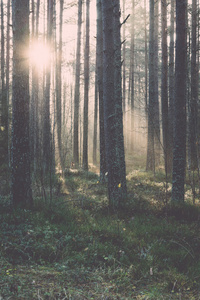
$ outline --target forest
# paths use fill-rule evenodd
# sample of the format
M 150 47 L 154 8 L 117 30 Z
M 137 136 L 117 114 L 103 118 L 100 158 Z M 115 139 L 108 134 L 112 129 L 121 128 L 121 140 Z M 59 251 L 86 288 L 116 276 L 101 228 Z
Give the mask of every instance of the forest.
M 145 299 L 200 299 L 200 104 L 199 100 L 200 90 L 199 68 L 200 64 L 200 4 L 198 0 L 0 0 L 0 170 L 0 299 L 53 299 L 101 299 L 106 300 Z

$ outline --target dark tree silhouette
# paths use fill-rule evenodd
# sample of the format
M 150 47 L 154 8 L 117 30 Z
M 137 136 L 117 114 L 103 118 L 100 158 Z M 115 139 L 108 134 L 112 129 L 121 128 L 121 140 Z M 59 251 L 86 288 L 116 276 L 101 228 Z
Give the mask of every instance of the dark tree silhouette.
M 25 0 L 12 0 L 12 7 L 13 29 L 13 72 L 12 109 L 12 135 L 11 158 L 11 195 L 14 206 L 21 206 L 23 207 L 32 205 L 31 179 L 30 176 L 30 159 L 29 136 L 29 64 L 27 55 L 27 51 L 29 48 L 29 1 Z
M 187 53 L 186 26 L 186 16 L 187 0 L 176 0 L 176 43 L 175 66 L 175 87 L 174 110 L 174 135 L 173 158 L 173 170 L 172 193 L 172 202 L 180 203 L 184 201 L 184 189 L 185 177 L 186 155 L 186 85 L 187 69 L 186 65 Z

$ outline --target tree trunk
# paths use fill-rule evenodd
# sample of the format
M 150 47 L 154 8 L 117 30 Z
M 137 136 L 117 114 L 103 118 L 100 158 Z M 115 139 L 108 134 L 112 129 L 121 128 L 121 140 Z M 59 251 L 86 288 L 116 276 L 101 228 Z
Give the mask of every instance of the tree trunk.
M 148 116 L 148 134 L 147 149 L 147 153 L 146 170 L 155 172 L 155 160 L 154 139 L 154 135 L 155 137 L 154 128 L 154 123 L 155 95 L 155 78 L 154 63 L 155 59 L 154 54 L 155 54 L 154 35 L 154 0 L 150 0 L 150 18 L 149 39 L 149 95 Z
M 175 70 L 175 87 L 174 110 L 174 135 L 173 158 L 173 169 L 172 192 L 172 202 L 177 203 L 182 203 L 184 200 L 184 190 L 185 176 L 186 154 L 186 78 L 187 70 L 186 66 L 187 52 L 186 27 L 186 16 L 187 0 L 176 0 L 176 47 Z
M 51 74 L 51 64 L 49 63 L 46 67 L 46 79 L 45 94 L 44 101 L 45 99 L 44 108 L 44 116 L 43 143 L 43 153 L 44 171 L 47 175 L 51 168 L 52 160 L 52 136 L 51 132 L 50 113 L 50 96 Z M 47 11 L 47 43 L 51 50 L 52 46 L 52 42 L 53 20 L 53 0 L 48 0 Z
M 158 49 L 159 45 L 158 47 L 159 41 L 158 43 L 159 25 L 159 1 L 155 0 L 157 1 L 154 1 L 154 81 L 155 87 L 154 94 L 155 99 L 154 108 L 154 119 L 152 120 L 154 129 L 154 133 L 155 153 L 155 165 L 159 167 L 160 161 L 161 146 L 160 133 L 160 117 L 159 98 L 159 93 L 158 89 L 159 83 L 159 73 L 158 75 L 159 69 L 158 71 L 159 67 L 158 65 L 159 61 L 158 54 L 159 56 Z
M 0 132 L 0 156 L 1 154 L 0 165 L 2 165 L 3 164 L 6 169 L 8 166 L 8 106 L 6 90 L 5 77 L 5 46 L 4 25 L 4 5 L 2 0 L 1 1 L 1 95 L 0 93 L 1 99 L 1 113 L 0 118 L 1 116 L 0 125 L 1 125 Z
M 191 52 L 191 98 L 189 104 L 189 144 L 190 150 L 189 152 L 191 156 L 191 170 L 195 170 L 196 169 L 198 165 L 197 152 L 197 119 L 198 109 L 197 105 L 198 101 L 198 79 L 197 58 L 197 5 L 196 0 L 192 0 L 192 31 Z
M 174 26 L 175 0 L 171 0 L 171 13 L 170 36 L 170 40 L 169 59 L 169 118 L 168 116 L 169 123 L 169 127 L 168 125 L 169 131 L 168 139 L 169 147 L 169 162 L 170 160 L 169 168 L 169 172 L 173 171 L 172 170 L 173 152 L 173 132 L 174 112 L 174 83 L 175 79 L 174 68 Z
M 25 54 L 29 48 L 29 1 L 25 0 L 12 0 L 13 36 L 13 79 L 12 106 L 13 110 L 12 117 L 12 135 L 11 158 L 11 196 L 14 206 L 19 206 L 23 207 L 32 205 L 31 179 L 30 172 L 30 158 L 29 135 L 29 64 L 27 56 Z
M 119 0 L 114 0 L 114 12 L 113 10 L 114 16 L 114 49 L 115 53 L 114 57 L 115 61 L 114 79 L 115 103 L 115 111 L 116 117 L 115 126 L 116 142 L 117 140 L 116 150 L 118 162 L 119 163 L 118 170 L 120 178 L 121 190 L 120 189 L 121 195 L 121 201 L 126 198 L 127 194 L 126 181 L 126 172 L 125 159 L 124 146 L 123 123 L 123 119 L 122 96 L 122 88 L 121 67 L 122 63 L 121 62 L 121 38 L 120 31 L 121 27 L 120 20 L 120 7 Z
M 78 25 L 77 40 L 76 59 L 76 66 L 75 81 L 75 85 L 74 104 L 74 131 L 73 150 L 74 163 L 77 168 L 79 165 L 79 111 L 80 91 L 80 70 L 81 66 L 80 66 L 81 46 L 81 34 L 82 14 L 82 0 L 78 0 Z
M 100 182 L 105 182 L 105 175 L 107 171 L 106 164 L 105 142 L 104 118 L 104 114 L 103 93 L 103 34 L 102 13 L 102 0 L 97 0 L 97 71 L 98 81 L 99 103 L 99 125 L 100 147 Z
M 114 10 L 113 1 L 109 0 L 102 0 L 103 24 L 103 43 L 104 47 L 103 56 L 103 92 L 104 110 L 105 132 L 106 160 L 108 175 L 108 189 L 109 203 L 111 208 L 119 208 L 127 196 L 122 193 L 127 189 L 124 183 L 124 178 L 122 178 L 122 172 L 120 169 L 121 165 L 117 151 L 124 146 L 120 145 L 121 141 L 121 132 L 117 132 L 116 128 L 119 129 L 120 124 L 116 124 L 116 120 L 119 115 L 118 107 L 120 100 L 115 98 L 119 91 L 115 92 L 115 88 L 119 89 L 119 82 L 115 81 L 118 76 L 119 68 L 117 60 L 118 55 L 115 55 L 115 50 L 119 51 L 117 48 L 119 47 L 121 52 L 121 43 L 117 42 L 119 38 L 115 35 L 119 33 L 120 26 L 114 30 L 114 26 L 119 18 L 119 1 L 114 1 L 116 15 L 114 15 Z M 120 111 L 122 108 L 122 102 L 121 104 Z M 121 67 L 121 61 L 120 63 L 120 69 Z
M 130 58 L 130 102 L 131 106 L 130 108 L 131 116 L 130 114 L 131 120 L 130 141 L 130 146 L 131 144 L 130 150 L 133 151 L 134 145 L 134 118 L 135 94 L 135 63 L 134 59 L 135 59 L 134 55 L 135 50 L 134 31 L 135 31 L 134 26 L 134 16 L 135 0 L 132 0 L 132 7 L 131 26 L 131 39 Z
M 97 46 L 96 48 L 96 57 L 95 74 L 95 90 L 94 113 L 94 121 L 93 138 L 93 164 L 96 165 L 97 163 L 97 128 L 98 110 L 98 83 L 97 66 L 97 59 L 98 61 L 97 52 Z
M 83 130 L 83 169 L 87 171 L 88 169 L 88 112 L 89 84 L 89 50 L 90 52 L 89 45 L 89 41 L 90 35 L 89 37 L 90 25 L 90 15 L 89 17 L 90 11 L 90 0 L 86 0 L 86 37 L 85 46 L 84 65 L 84 111 Z
M 61 106 L 62 92 L 62 45 L 63 17 L 63 8 L 64 0 L 60 0 L 60 5 L 59 32 L 59 43 L 57 57 L 56 76 L 56 110 L 57 116 L 56 120 L 57 130 L 58 148 L 59 160 L 62 171 L 64 171 L 64 161 L 63 157 L 62 140 L 62 115 L 61 110 L 62 110 Z
M 166 0 L 162 0 L 161 2 L 162 30 L 162 59 L 161 80 L 161 93 L 162 115 L 162 121 L 163 143 L 163 148 L 164 154 L 165 170 L 166 176 L 167 178 L 170 163 L 169 158 L 169 142 L 168 121 L 168 59 L 167 38 L 167 4 Z

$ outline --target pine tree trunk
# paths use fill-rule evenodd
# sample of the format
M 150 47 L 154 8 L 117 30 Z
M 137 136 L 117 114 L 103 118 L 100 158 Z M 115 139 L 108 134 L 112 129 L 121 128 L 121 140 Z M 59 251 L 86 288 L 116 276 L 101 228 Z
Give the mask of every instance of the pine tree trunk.
M 158 89 L 159 85 L 159 65 L 158 67 L 159 60 L 158 55 L 159 55 L 158 51 L 159 45 L 158 47 L 159 21 L 159 1 L 155 1 L 154 4 L 154 82 L 155 86 L 154 95 L 155 99 L 154 108 L 154 119 L 152 120 L 154 129 L 154 133 L 155 153 L 155 165 L 159 167 L 160 161 L 161 146 L 160 139 L 160 118 L 159 97 L 159 93 Z
M 121 43 L 117 42 L 120 38 L 115 35 L 120 33 L 119 32 L 120 27 L 115 27 L 118 18 L 119 20 L 119 3 L 118 1 L 102 0 L 103 24 L 103 44 L 104 48 L 103 55 L 103 93 L 104 111 L 105 133 L 106 156 L 106 160 L 108 175 L 108 194 L 110 207 L 116 209 L 120 207 L 125 199 L 126 195 L 123 194 L 126 190 L 125 182 L 122 174 L 124 170 L 120 170 L 121 165 L 117 151 L 122 150 L 123 146 L 120 144 L 122 139 L 121 135 L 120 126 L 123 128 L 120 123 L 116 124 L 116 120 L 122 110 L 122 100 L 120 108 L 118 107 L 120 100 L 115 98 L 121 87 L 119 89 L 119 82 L 117 81 L 119 69 L 119 62 L 117 61 L 118 55 L 115 55 L 115 52 L 121 51 Z M 120 58 L 120 69 L 121 67 L 121 56 Z M 114 91 L 116 87 L 118 91 Z M 116 30 L 114 32 L 114 25 Z M 122 118 L 118 121 L 121 122 Z M 114 11 L 114 6 L 115 8 L 115 14 Z
M 57 116 L 56 120 L 57 130 L 58 148 L 59 160 L 62 171 L 64 170 L 64 161 L 63 157 L 62 140 L 62 115 L 61 111 L 62 111 L 61 105 L 62 93 L 62 45 L 63 17 L 63 8 L 64 0 L 60 0 L 60 5 L 59 32 L 59 42 L 57 58 L 56 71 L 56 110 Z
M 77 40 L 76 59 L 76 64 L 75 83 L 74 103 L 74 126 L 73 153 L 74 163 L 77 168 L 79 165 L 79 111 L 80 91 L 80 70 L 81 66 L 80 66 L 81 46 L 81 34 L 82 14 L 82 0 L 78 0 L 78 25 Z
M 191 52 L 191 98 L 189 104 L 189 143 L 191 159 L 191 169 L 194 170 L 196 169 L 198 165 L 197 152 L 197 115 L 198 109 L 197 105 L 198 95 L 198 79 L 197 58 L 197 5 L 196 0 L 192 0 L 192 31 Z
M 31 179 L 30 172 L 30 158 L 29 135 L 29 64 L 27 56 L 24 55 L 29 47 L 29 1 L 25 0 L 12 0 L 13 38 L 13 76 L 12 109 L 13 107 L 12 116 L 12 135 L 11 158 L 11 196 L 14 206 L 19 206 L 24 207 L 32 205 Z
M 173 171 L 172 170 L 173 146 L 173 132 L 174 112 L 174 83 L 175 79 L 174 68 L 174 26 L 175 0 L 171 0 L 171 13 L 170 36 L 170 40 L 169 59 L 169 118 L 168 116 L 169 122 L 169 136 L 168 140 L 169 146 L 169 161 L 171 162 L 169 165 L 169 172 Z
M 162 30 L 162 59 L 161 80 L 161 93 L 162 115 L 162 121 L 163 143 L 164 159 L 165 163 L 165 171 L 167 177 L 170 162 L 169 161 L 169 142 L 168 121 L 168 59 L 167 38 L 167 5 L 166 0 L 162 0 L 161 2 Z
M 89 91 L 89 50 L 90 52 L 89 45 L 89 41 L 90 35 L 89 37 L 90 25 L 90 15 L 89 17 L 90 11 L 90 0 L 86 0 L 86 39 L 85 46 L 84 65 L 84 111 L 83 130 L 83 169 L 87 171 L 88 169 L 88 111 Z
M 131 107 L 130 109 L 131 113 L 130 118 L 131 116 L 131 121 L 130 140 L 130 149 L 132 153 L 134 146 L 134 118 L 135 94 L 135 60 L 134 62 L 135 57 L 134 56 L 135 48 L 134 27 L 134 14 L 135 0 L 132 0 L 132 8 L 131 27 L 131 39 L 130 58 L 130 101 Z
M 0 118 L 1 116 L 0 124 L 1 128 L 0 129 L 0 154 L 1 158 L 0 159 L 0 165 L 4 164 L 4 172 L 8 165 L 8 106 L 6 90 L 5 77 L 5 46 L 4 25 L 4 5 L 2 0 L 1 1 L 1 95 L 0 93 L 1 101 L 1 113 Z
M 172 202 L 177 203 L 182 203 L 184 200 L 184 189 L 185 177 L 186 155 L 186 78 L 187 70 L 186 66 L 187 52 L 186 27 L 186 16 L 187 0 L 176 0 L 176 46 L 175 69 L 175 87 L 174 110 L 174 135 L 173 158 L 173 169 L 172 192 Z
M 43 142 L 43 158 L 44 166 L 43 164 L 45 175 L 46 173 L 47 175 L 51 168 L 52 160 L 52 136 L 51 132 L 50 115 L 50 97 L 51 75 L 51 66 L 49 63 L 46 68 L 46 76 L 44 102 L 45 100 L 44 107 L 44 115 Z M 52 45 L 52 41 L 53 19 L 53 0 L 48 0 L 47 11 L 47 43 L 51 50 Z
M 97 163 L 97 128 L 98 110 L 98 83 L 97 66 L 97 59 L 98 61 L 97 54 L 97 46 L 96 48 L 96 57 L 95 74 L 95 93 L 94 110 L 94 121 L 93 138 L 93 164 L 96 165 Z
M 105 140 L 104 118 L 104 114 L 103 93 L 103 33 L 102 12 L 102 0 L 97 0 L 97 71 L 98 81 L 99 103 L 99 125 L 100 147 L 100 182 L 105 182 L 105 175 L 107 171 L 106 164 Z
M 155 101 L 155 75 L 154 64 L 155 60 L 154 53 L 155 55 L 154 34 L 154 0 L 150 0 L 150 18 L 149 39 L 149 95 L 148 116 L 148 134 L 147 149 L 147 153 L 146 170 L 155 172 L 155 154 L 154 135 L 155 137 L 154 128 L 154 121 L 155 115 L 154 117 Z

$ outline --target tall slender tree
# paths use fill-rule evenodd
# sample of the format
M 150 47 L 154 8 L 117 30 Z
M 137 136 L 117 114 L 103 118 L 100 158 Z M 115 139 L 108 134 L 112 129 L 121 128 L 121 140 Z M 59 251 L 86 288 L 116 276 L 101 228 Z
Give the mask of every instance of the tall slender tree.
M 186 25 L 186 20 L 187 0 L 176 0 L 176 45 L 175 68 L 175 87 L 174 110 L 174 136 L 173 159 L 173 169 L 172 192 L 172 202 L 177 203 L 182 203 L 184 200 L 184 190 L 185 176 L 186 154 L 186 79 L 187 69 L 186 65 L 187 53 Z
M 59 159 L 62 170 L 64 170 L 64 160 L 62 146 L 62 108 L 61 110 L 62 96 L 62 45 L 63 25 L 63 8 L 64 0 L 60 0 L 60 8 L 59 27 L 59 41 L 57 57 L 56 64 L 57 62 L 56 73 L 56 109 L 57 117 L 56 121 L 57 127 L 58 150 L 59 155 Z
M 80 72 L 81 68 L 80 64 L 81 52 L 81 35 L 82 15 L 82 0 L 78 0 L 78 24 L 77 39 L 76 58 L 76 63 L 75 80 L 75 84 L 74 103 L 74 120 L 73 147 L 73 153 L 74 163 L 77 168 L 79 165 L 79 115 L 80 87 Z
M 97 45 L 96 47 L 96 56 L 95 73 L 95 88 L 94 111 L 94 119 L 93 136 L 93 164 L 96 165 L 97 163 L 97 136 L 98 130 L 97 132 L 98 108 L 98 83 L 97 66 L 97 59 L 98 61 L 97 54 Z
M 50 100 L 51 92 L 50 94 L 51 78 L 51 63 L 49 62 L 46 67 L 46 75 L 45 88 L 44 109 L 43 140 L 43 152 L 44 172 L 47 174 L 50 170 L 52 162 L 52 136 L 51 132 L 50 113 Z M 53 22 L 53 1 L 55 0 L 48 0 L 47 5 L 47 43 L 50 49 L 52 49 L 52 44 Z
M 29 64 L 27 54 L 29 47 L 29 1 L 25 0 L 12 0 L 12 7 L 13 41 L 13 81 L 12 104 L 12 135 L 11 158 L 11 196 L 14 206 L 21 206 L 23 207 L 32 205 L 31 179 L 30 172 L 30 159 L 29 136 Z
M 155 164 L 156 166 L 160 164 L 160 154 L 161 150 L 160 135 L 160 120 L 159 89 L 159 1 L 155 0 L 154 3 L 154 67 L 153 65 L 154 71 L 154 82 L 155 86 L 154 93 L 154 103 L 153 107 L 154 113 L 154 118 L 151 122 L 153 123 L 154 130 L 154 134 L 155 154 Z
M 105 180 L 105 175 L 107 171 L 106 164 L 105 140 L 104 116 L 104 112 L 103 93 L 103 33 L 102 12 L 102 0 L 97 0 L 97 73 L 99 101 L 99 123 L 100 155 L 100 182 L 104 182 Z
M 90 0 L 86 0 L 86 35 L 85 46 L 84 65 L 84 111 L 83 130 L 83 168 L 84 170 L 88 170 L 88 111 L 89 91 L 89 59 L 90 49 L 89 45 L 90 33 Z
M 2 0 L 1 1 L 1 95 L 0 93 L 1 99 L 1 111 L 2 109 L 1 116 L 1 125 L 0 134 L 1 144 L 0 148 L 1 158 L 1 163 L 5 164 L 5 167 L 8 167 L 8 106 L 6 90 L 5 73 L 5 40 L 4 19 L 4 4 Z
M 119 68 L 118 55 L 115 54 L 115 51 L 121 51 L 121 43 L 119 43 L 120 36 L 114 36 L 120 34 L 120 27 L 119 18 L 120 14 L 119 9 L 119 1 L 106 0 L 102 0 L 103 24 L 103 43 L 104 47 L 103 56 L 103 93 L 104 109 L 105 131 L 106 160 L 108 175 L 108 187 L 109 203 L 112 208 L 119 208 L 122 204 L 126 197 L 126 179 L 122 177 L 121 166 L 121 160 L 120 162 L 118 152 L 121 146 L 123 148 L 121 136 L 121 132 L 119 132 L 115 129 L 119 129 L 120 125 L 118 122 L 122 122 L 122 117 L 117 122 L 117 117 L 119 117 L 118 105 L 120 100 L 116 98 L 121 88 L 118 81 L 117 82 Z M 120 111 L 122 110 L 122 102 L 121 104 Z M 121 57 L 120 59 L 120 69 L 121 67 Z M 115 92 L 115 88 L 117 88 L 118 92 Z M 117 28 L 113 29 L 117 24 Z M 117 18 L 118 20 L 118 26 L 117 23 Z
M 174 32 L 175 28 L 174 24 L 175 4 L 175 0 L 171 0 L 170 22 L 170 38 L 169 57 L 169 117 L 168 115 L 169 123 L 169 133 L 168 137 L 169 149 L 169 173 L 172 169 L 173 147 L 173 130 L 174 110 L 174 81 L 175 77 L 174 70 Z
M 155 115 L 154 111 L 155 107 L 155 84 L 154 59 L 155 50 L 154 39 L 154 0 L 150 0 L 150 13 L 149 44 L 149 93 L 148 114 L 148 131 L 147 152 L 147 156 L 146 167 L 147 171 L 151 170 L 151 171 L 155 172 L 155 146 L 154 142 L 155 134 L 154 121 Z
M 197 2 L 196 0 L 192 0 L 192 30 L 191 51 L 191 96 L 189 108 L 189 145 L 190 149 L 189 154 L 190 152 L 191 169 L 193 169 L 197 168 L 198 164 L 197 151 L 197 129 L 198 101 L 198 79 L 197 58 Z
M 130 57 L 130 108 L 131 116 L 130 114 L 131 120 L 130 143 L 131 147 L 131 151 L 133 151 L 134 141 L 134 115 L 135 97 L 135 36 L 134 38 L 135 30 L 134 18 L 135 4 L 135 0 L 132 0 L 132 6 L 131 25 L 131 38 Z
M 162 63 L 161 84 L 161 92 L 162 114 L 162 121 L 163 143 L 164 156 L 165 166 L 165 170 L 166 176 L 167 176 L 170 164 L 169 148 L 169 144 L 168 117 L 168 59 L 167 38 L 167 4 L 166 0 L 162 0 L 161 3 L 162 34 Z

